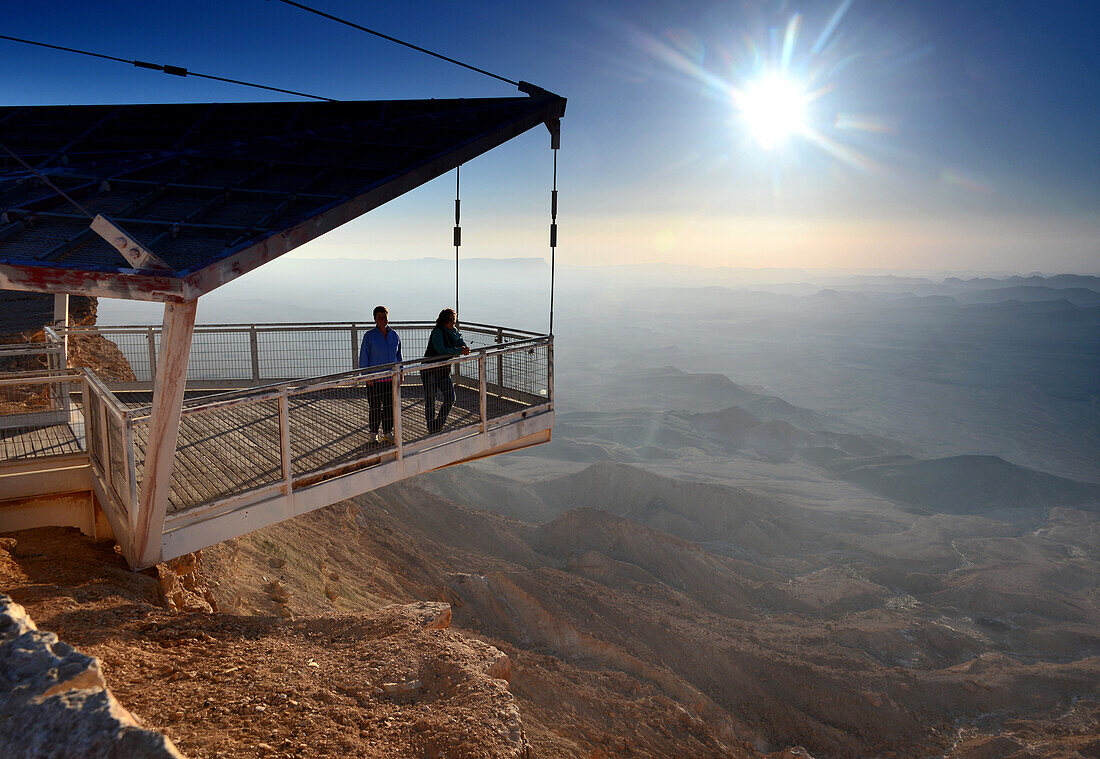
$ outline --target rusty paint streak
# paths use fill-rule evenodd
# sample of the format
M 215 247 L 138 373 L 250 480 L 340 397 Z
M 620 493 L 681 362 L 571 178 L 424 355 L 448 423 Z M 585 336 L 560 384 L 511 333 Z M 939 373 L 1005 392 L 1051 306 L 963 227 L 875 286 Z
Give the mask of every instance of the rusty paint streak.
M 295 490 L 312 486 L 321 482 L 355 472 L 378 464 L 381 460 L 381 455 L 353 463 L 341 468 L 327 471 L 319 474 L 301 478 L 294 481 L 292 486 Z
M 179 278 L 123 272 L 114 273 L 41 266 L 22 266 L 10 264 L 0 264 L 0 289 L 6 289 L 33 292 L 80 294 L 101 297 L 166 302 L 184 302 L 183 280 Z

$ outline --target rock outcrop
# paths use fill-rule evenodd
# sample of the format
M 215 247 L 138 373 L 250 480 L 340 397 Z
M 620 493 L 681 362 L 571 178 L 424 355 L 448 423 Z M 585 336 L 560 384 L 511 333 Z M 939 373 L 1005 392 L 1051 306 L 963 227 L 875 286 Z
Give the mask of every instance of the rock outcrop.
M 98 298 L 72 295 L 69 301 L 69 324 L 74 327 L 89 328 L 89 331 L 74 333 L 69 340 L 67 362 L 70 368 L 86 367 L 103 380 L 120 381 L 135 381 L 136 377 L 131 365 L 117 344 L 107 339 L 95 329 L 98 309 Z M 6 371 L 36 371 L 48 368 L 44 354 L 5 359 L 1 370 Z M 43 344 L 46 339 L 44 329 L 49 323 L 43 322 L 41 327 L 29 329 L 23 332 L 0 335 L 0 344 Z
M 181 759 L 181 755 L 169 739 L 159 733 L 142 728 L 135 717 L 118 703 L 106 686 L 97 658 L 84 655 L 58 639 L 54 633 L 39 631 L 22 606 L 0 593 L 0 755 L 11 758 L 77 756 L 89 759 L 124 756 L 133 759 Z
M 69 341 L 68 366 L 73 367 L 86 367 L 103 380 L 124 381 L 134 381 L 136 377 L 130 364 L 118 345 L 104 337 L 94 328 L 97 322 L 98 312 L 98 299 L 75 296 L 70 296 L 70 325 L 94 329 L 91 331 L 74 334 Z
M 205 579 L 198 571 L 201 550 L 157 565 L 149 571 L 155 574 L 165 605 L 174 611 L 212 613 L 218 611 L 217 602 Z

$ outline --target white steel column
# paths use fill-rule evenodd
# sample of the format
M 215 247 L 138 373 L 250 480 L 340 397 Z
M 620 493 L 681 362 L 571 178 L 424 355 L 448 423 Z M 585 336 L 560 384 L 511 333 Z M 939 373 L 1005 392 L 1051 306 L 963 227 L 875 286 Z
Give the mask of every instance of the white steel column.
M 487 389 L 486 360 L 485 351 L 478 353 L 479 396 L 480 433 L 485 433 L 487 430 Z
M 403 454 L 402 389 L 404 371 L 399 365 L 395 367 L 391 385 L 392 391 L 393 415 L 394 424 L 393 431 L 397 459 L 401 458 Z
M 149 424 L 148 441 L 143 480 L 141 484 L 134 540 L 134 553 L 139 567 L 147 567 L 160 562 L 163 525 L 167 509 L 171 474 L 174 461 L 190 350 L 198 299 L 186 303 L 165 305 L 160 354 L 156 369 L 152 410 Z
M 281 471 L 284 493 L 288 496 L 293 495 L 292 451 L 290 441 L 289 410 L 288 391 L 284 388 L 278 396 L 278 411 Z
M 69 321 L 69 295 L 64 293 L 55 293 L 53 319 L 54 324 L 66 328 L 63 332 L 62 343 L 62 347 L 63 351 L 60 369 L 65 369 L 67 366 L 69 337 L 68 331 Z

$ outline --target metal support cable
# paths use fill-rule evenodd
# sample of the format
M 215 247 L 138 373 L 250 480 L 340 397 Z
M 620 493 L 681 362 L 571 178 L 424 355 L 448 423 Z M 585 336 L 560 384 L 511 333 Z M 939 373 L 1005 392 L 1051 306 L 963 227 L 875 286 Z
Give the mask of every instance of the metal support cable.
M 461 243 L 460 208 L 460 165 L 456 169 L 456 187 L 455 210 L 454 244 L 455 250 L 455 299 L 456 327 L 459 311 L 459 251 Z
M 6 35 L 0 35 L 0 39 L 4 39 L 25 44 L 68 52 L 119 62 L 141 68 L 159 71 L 166 74 L 183 77 L 191 76 L 261 89 L 303 97 L 332 102 L 338 102 L 334 99 L 292 90 L 190 71 L 186 68 L 165 64 L 159 64 L 136 60 L 127 59 L 116 56 L 45 43 Z
M 184 68 L 182 76 L 188 75 L 207 79 L 256 88 L 329 102 L 340 102 L 336 99 L 330 98 L 292 90 L 248 82 L 240 80 L 193 72 L 188 71 Z M 173 67 L 166 65 L 163 68 L 164 73 L 175 73 L 168 70 Z M 137 60 L 134 65 L 138 65 Z
M 432 51 L 333 15 L 292 0 L 278 0 L 286 4 L 381 38 L 437 58 L 516 86 L 521 84 L 518 82 Z
M 557 225 L 556 220 L 558 207 L 557 168 L 558 147 L 553 147 L 553 180 L 551 198 L 551 219 L 550 232 L 551 266 L 550 308 L 549 319 L 549 334 L 553 337 L 555 278 L 555 271 L 557 239 Z

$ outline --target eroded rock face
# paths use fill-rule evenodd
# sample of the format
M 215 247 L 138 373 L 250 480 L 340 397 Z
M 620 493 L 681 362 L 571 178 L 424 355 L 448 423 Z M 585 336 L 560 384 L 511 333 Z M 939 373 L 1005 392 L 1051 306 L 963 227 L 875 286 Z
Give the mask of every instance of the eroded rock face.
M 98 298 L 71 294 L 69 301 L 69 323 L 72 327 L 91 328 L 91 330 L 72 334 L 69 341 L 67 363 L 69 368 L 86 367 L 103 380 L 135 381 L 136 377 L 129 362 L 117 344 L 107 339 L 95 329 L 98 307 Z M 44 327 L 50 324 L 44 321 L 40 327 L 21 332 L 0 335 L 0 345 L 32 343 L 40 344 L 46 341 Z M 40 355 L 5 358 L 3 371 L 39 371 L 47 368 L 45 357 Z
M 103 380 L 118 381 L 136 381 L 136 376 L 128 360 L 116 344 L 96 331 L 73 334 L 69 342 L 68 364 L 70 368 L 86 367 Z
M 212 613 L 218 611 L 217 603 L 204 577 L 199 571 L 201 551 L 197 551 L 155 566 L 149 571 L 156 576 L 159 588 L 165 604 L 174 611 Z
M 161 734 L 140 727 L 135 717 L 119 704 L 108 690 L 96 658 L 84 655 L 58 639 L 54 633 L 39 631 L 23 608 L 6 595 L 0 594 L 0 755 L 12 758 L 78 756 L 93 759 L 100 757 L 132 757 L 136 759 L 156 759 L 181 758 L 171 741 Z

